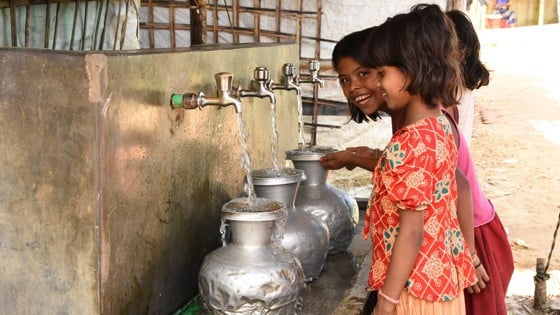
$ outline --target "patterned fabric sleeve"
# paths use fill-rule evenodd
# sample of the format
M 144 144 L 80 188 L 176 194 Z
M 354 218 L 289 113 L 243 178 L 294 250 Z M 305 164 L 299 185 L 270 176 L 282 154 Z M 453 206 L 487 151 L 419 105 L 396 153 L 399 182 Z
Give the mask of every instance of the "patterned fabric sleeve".
M 382 180 L 389 194 L 388 196 L 391 202 L 396 203 L 398 208 L 408 210 L 425 210 L 428 204 L 432 202 L 431 198 L 433 194 L 434 181 L 433 174 L 436 166 L 435 151 L 427 149 L 426 141 L 433 140 L 428 136 L 419 134 L 413 131 L 411 132 L 404 132 L 395 137 L 395 142 L 388 148 L 386 164 L 388 172 L 384 173 Z

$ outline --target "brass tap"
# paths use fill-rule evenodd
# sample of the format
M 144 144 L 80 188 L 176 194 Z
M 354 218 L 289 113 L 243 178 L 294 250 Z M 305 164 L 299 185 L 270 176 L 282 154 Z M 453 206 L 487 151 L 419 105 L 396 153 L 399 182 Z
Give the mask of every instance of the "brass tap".
M 208 97 L 202 92 L 197 93 L 172 94 L 171 101 L 171 106 L 187 109 L 202 108 L 209 105 L 224 106 L 234 105 L 236 113 L 242 112 L 242 103 L 240 99 L 232 94 L 233 87 L 232 89 L 233 74 L 226 72 L 219 72 L 214 75 L 217 87 L 217 97 Z

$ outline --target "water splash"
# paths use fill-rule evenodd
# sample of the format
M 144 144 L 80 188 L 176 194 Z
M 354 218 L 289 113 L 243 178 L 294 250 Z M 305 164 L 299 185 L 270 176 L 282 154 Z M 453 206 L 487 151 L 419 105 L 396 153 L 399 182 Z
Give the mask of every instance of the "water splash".
M 229 240 L 229 222 L 228 220 L 221 219 L 221 223 L 220 225 L 219 232 L 221 237 L 222 247 L 225 247 L 227 244 Z
M 251 174 L 252 166 L 248 146 L 248 134 L 245 128 L 242 116 L 242 112 L 238 112 L 238 124 L 239 130 L 241 137 L 240 142 L 243 152 L 241 159 L 241 164 L 244 169 L 246 174 L 246 178 L 247 182 L 244 188 L 244 190 L 249 199 L 250 200 L 254 200 L 256 197 L 252 178 Z
M 281 244 L 284 237 L 287 220 L 287 216 L 283 218 L 275 221 L 273 233 L 271 239 L 272 243 L 277 244 Z

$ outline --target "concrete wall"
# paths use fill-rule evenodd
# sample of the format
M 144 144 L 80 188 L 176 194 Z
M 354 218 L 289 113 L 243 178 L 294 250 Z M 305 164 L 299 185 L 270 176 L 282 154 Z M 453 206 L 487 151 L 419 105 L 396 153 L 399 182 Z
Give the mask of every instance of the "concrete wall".
M 211 106 L 198 110 L 170 109 L 169 99 L 172 92 L 200 92 L 215 96 L 214 72 L 225 71 L 234 73 L 234 86 L 248 87 L 256 66 L 268 67 L 274 80 L 279 81 L 282 63 L 298 63 L 298 46 L 282 45 L 211 47 L 180 51 L 153 51 L 109 53 L 64 53 L 44 50 L 0 49 L 0 153 L 0 275 L 0 304 L 4 314 L 169 314 L 196 294 L 198 270 L 204 256 L 220 245 L 219 224 L 220 208 L 225 202 L 242 194 L 243 170 L 240 163 L 241 150 L 237 116 L 232 106 L 221 108 Z M 243 98 L 243 116 L 249 136 L 249 148 L 254 168 L 272 167 L 270 103 L 265 99 Z M 295 93 L 280 90 L 276 93 L 280 159 L 284 160 L 284 150 L 297 147 L 297 102 Z

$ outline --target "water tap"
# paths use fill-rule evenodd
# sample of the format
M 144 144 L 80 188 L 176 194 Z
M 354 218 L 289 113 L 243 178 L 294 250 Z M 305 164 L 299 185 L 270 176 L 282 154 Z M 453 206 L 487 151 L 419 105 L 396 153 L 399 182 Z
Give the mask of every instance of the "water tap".
M 296 74 L 296 68 L 294 64 L 290 63 L 285 63 L 282 68 L 281 84 L 271 84 L 271 89 L 274 90 L 278 89 L 291 90 L 295 90 L 298 95 L 301 95 L 301 88 L 298 83 L 298 78 Z
M 232 86 L 233 74 L 226 72 L 219 72 L 214 75 L 217 87 L 217 97 L 208 97 L 202 92 L 197 93 L 172 94 L 171 99 L 171 106 L 187 109 L 202 108 L 209 105 L 222 106 L 234 105 L 236 113 L 242 112 L 241 100 L 233 95 L 232 94 Z
M 269 98 L 271 103 L 275 104 L 276 101 L 275 96 L 271 88 L 272 83 L 269 77 L 269 70 L 265 67 L 257 67 L 254 71 L 254 78 L 251 82 L 251 88 L 246 90 L 239 87 L 238 90 L 238 95 L 240 98 L 245 97 L 250 97 Z
M 323 80 L 319 79 L 319 74 L 320 64 L 318 60 L 310 60 L 309 63 L 310 78 L 306 80 L 300 80 L 299 83 L 305 83 L 318 84 L 322 88 L 324 87 L 324 83 Z

